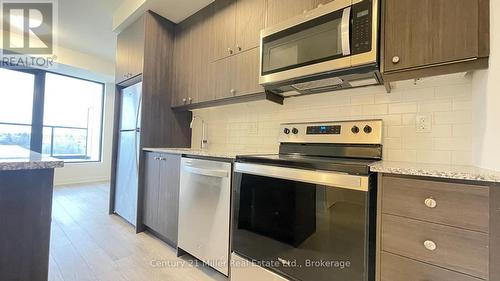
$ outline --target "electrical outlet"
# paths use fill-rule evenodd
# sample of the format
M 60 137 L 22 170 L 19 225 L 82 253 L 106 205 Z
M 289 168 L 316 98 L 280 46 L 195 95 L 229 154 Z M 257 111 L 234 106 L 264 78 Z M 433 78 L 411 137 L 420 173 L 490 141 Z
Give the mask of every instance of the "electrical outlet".
M 424 114 L 422 115 L 417 115 L 416 118 L 416 132 L 419 133 L 428 133 L 432 132 L 432 115 L 430 114 Z

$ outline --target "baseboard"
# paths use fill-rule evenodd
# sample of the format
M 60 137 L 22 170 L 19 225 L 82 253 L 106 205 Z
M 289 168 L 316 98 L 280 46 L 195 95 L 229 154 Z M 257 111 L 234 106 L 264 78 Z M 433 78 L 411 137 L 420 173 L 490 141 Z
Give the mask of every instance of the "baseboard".
M 108 182 L 110 181 L 109 177 L 97 177 L 93 178 L 83 178 L 64 180 L 57 180 L 57 178 L 56 177 L 54 186 L 59 186 L 77 184 L 93 183 L 102 182 Z

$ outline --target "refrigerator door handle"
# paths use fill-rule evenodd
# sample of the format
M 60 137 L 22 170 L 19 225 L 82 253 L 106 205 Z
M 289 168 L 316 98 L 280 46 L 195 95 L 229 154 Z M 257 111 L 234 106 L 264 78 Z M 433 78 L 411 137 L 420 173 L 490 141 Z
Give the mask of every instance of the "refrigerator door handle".
M 135 139 L 136 157 L 136 167 L 138 173 L 139 171 L 139 162 L 140 152 L 140 148 L 138 144 L 138 135 L 139 135 L 141 130 L 140 130 L 139 126 L 141 111 L 142 97 L 140 97 L 136 113 L 136 122 L 135 127 L 136 127 L 135 131 L 136 131 L 135 135 Z

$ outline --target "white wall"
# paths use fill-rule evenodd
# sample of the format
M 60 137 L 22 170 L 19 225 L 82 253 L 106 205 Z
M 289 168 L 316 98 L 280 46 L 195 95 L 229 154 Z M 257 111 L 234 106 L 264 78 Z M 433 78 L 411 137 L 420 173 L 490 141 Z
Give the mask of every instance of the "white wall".
M 480 167 L 500 171 L 500 18 L 494 18 L 500 15 L 500 1 L 490 1 L 491 8 L 490 13 L 490 33 L 491 37 L 490 44 L 490 65 L 487 71 L 476 72 L 473 77 L 472 88 L 474 100 L 474 114 L 473 118 L 474 130 L 473 136 L 474 164 Z
M 81 183 L 94 182 L 109 181 L 111 173 L 111 158 L 113 135 L 114 104 L 115 94 L 115 85 L 111 83 L 107 83 L 105 89 L 105 97 L 103 121 L 102 162 L 80 163 L 65 163 L 65 167 L 63 168 L 56 169 L 55 176 L 55 185 L 61 185 Z
M 472 140 L 471 77 L 458 74 L 424 79 L 414 85 L 413 81 L 395 82 L 393 92 L 388 95 L 383 87 L 371 87 L 286 99 L 283 106 L 264 101 L 195 110 L 194 114 L 201 117 L 208 123 L 209 150 L 216 151 L 229 150 L 238 154 L 253 153 L 276 153 L 278 149 L 279 124 L 287 122 L 320 121 L 375 118 L 384 120 L 384 159 L 398 161 L 413 161 L 427 163 L 456 164 L 472 164 Z M 419 113 L 431 115 L 433 125 L 431 133 L 416 133 L 416 117 Z M 198 148 L 200 140 L 200 121 L 198 120 L 193 131 L 192 147 Z

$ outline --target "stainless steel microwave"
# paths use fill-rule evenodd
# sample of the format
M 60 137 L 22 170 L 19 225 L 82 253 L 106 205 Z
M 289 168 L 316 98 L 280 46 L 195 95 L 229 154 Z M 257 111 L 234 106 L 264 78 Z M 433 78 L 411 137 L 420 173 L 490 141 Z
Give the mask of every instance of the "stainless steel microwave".
M 383 82 L 379 71 L 378 58 L 379 4 L 379 0 L 335 0 L 327 4 L 305 13 L 297 17 L 268 28 L 261 31 L 260 83 L 269 92 L 284 96 L 303 94 L 378 84 Z

